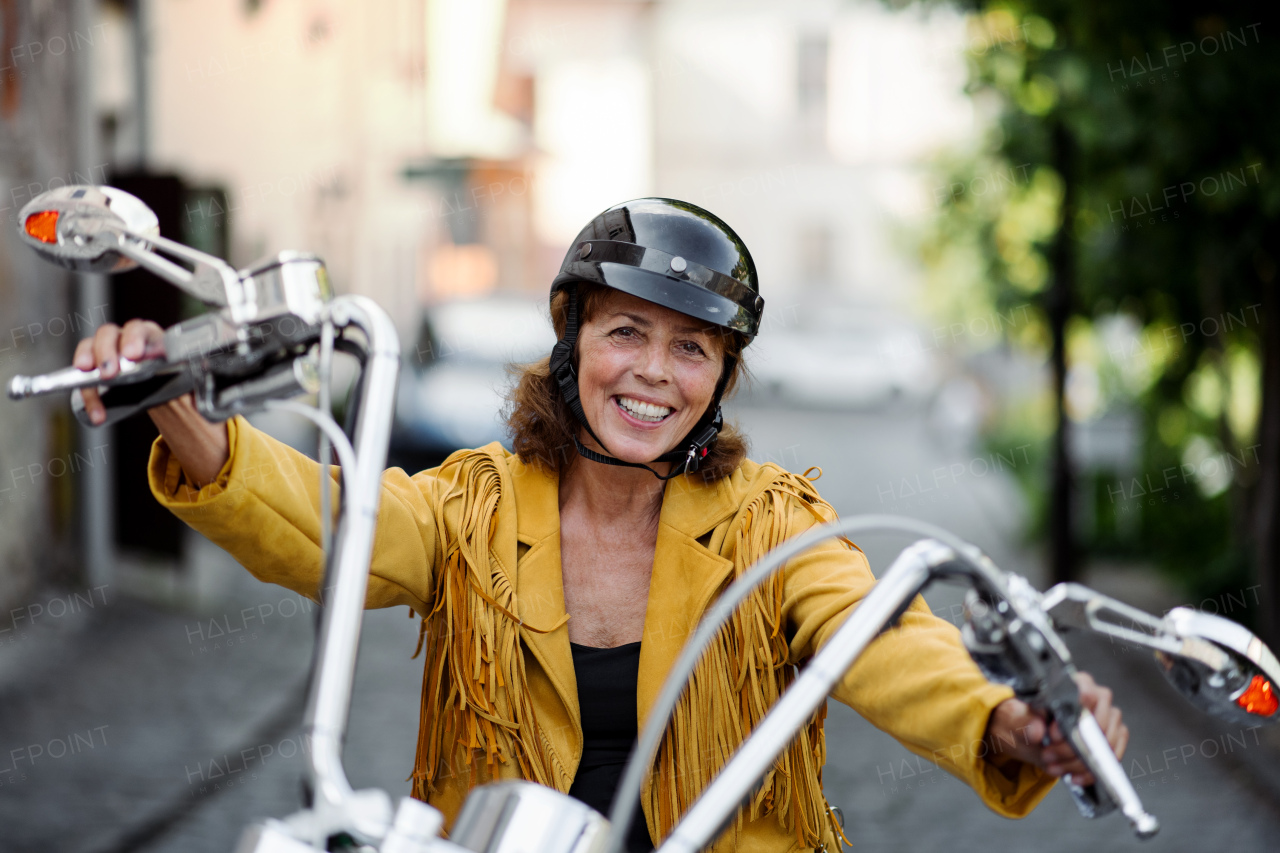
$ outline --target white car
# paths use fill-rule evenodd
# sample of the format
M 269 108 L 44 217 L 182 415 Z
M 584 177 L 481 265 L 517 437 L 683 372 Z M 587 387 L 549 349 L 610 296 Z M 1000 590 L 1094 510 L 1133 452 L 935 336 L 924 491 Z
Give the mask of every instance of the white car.
M 841 409 L 878 407 L 897 400 L 925 401 L 937 388 L 941 374 L 936 350 L 910 321 L 896 314 L 845 307 L 829 307 L 823 311 L 798 313 L 792 322 L 765 327 L 746 351 L 746 359 L 755 381 L 754 392 L 805 406 Z

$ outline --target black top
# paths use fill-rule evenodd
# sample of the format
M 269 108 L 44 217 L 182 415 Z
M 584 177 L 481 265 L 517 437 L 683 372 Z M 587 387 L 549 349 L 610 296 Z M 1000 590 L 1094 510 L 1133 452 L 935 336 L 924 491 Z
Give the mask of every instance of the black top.
M 637 685 L 641 644 L 637 642 L 611 648 L 595 648 L 571 643 L 584 739 L 582 757 L 569 794 L 590 806 L 603 815 L 608 816 L 626 763 L 637 737 Z M 647 853 L 653 849 L 643 815 L 638 806 L 627 839 L 627 853 Z

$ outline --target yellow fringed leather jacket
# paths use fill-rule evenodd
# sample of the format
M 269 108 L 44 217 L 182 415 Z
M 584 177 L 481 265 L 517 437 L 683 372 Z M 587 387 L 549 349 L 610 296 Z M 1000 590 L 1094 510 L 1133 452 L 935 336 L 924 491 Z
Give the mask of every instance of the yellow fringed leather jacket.
M 557 478 L 537 465 L 527 465 L 496 444 L 452 455 L 441 467 L 409 476 L 398 468 L 385 471 L 366 607 L 410 606 L 423 620 L 419 648 L 426 651 L 419 741 L 412 778 L 414 795 L 433 804 L 452 822 L 471 786 L 495 779 L 526 778 L 567 792 L 582 754 L 582 732 L 561 582 Z M 641 799 L 651 838 L 662 839 L 794 676 L 794 667 L 817 652 L 875 582 L 865 558 L 851 543 L 827 542 L 794 559 L 775 581 L 749 599 L 704 659 L 673 720 Z M 664 497 L 640 658 L 637 716 L 642 727 L 669 669 L 705 610 L 725 586 L 776 544 L 836 515 L 806 480 L 772 465 L 747 462 L 715 484 L 686 476 L 669 481 Z M 990 809 L 1006 817 L 1023 817 L 1043 798 L 1055 780 L 1028 764 L 985 761 L 982 741 L 989 713 L 1012 692 L 988 683 L 970 660 L 953 625 L 933 616 L 918 597 L 898 628 L 875 642 L 832 694 L 912 750 L 971 785 Z M 197 492 L 189 487 L 161 438 L 154 445 L 148 471 L 152 492 L 163 505 L 238 559 L 254 576 L 316 599 L 319 585 L 319 464 L 237 419 L 227 423 L 232 455 L 216 481 Z M 821 711 L 778 762 L 715 849 L 768 853 L 818 848 L 839 850 L 838 833 L 820 789 L 825 752 Z

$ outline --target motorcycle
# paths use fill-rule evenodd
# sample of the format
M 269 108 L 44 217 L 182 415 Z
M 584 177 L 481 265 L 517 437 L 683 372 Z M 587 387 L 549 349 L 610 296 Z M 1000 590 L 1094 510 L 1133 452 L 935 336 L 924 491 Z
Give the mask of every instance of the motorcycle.
M 326 590 L 304 721 L 312 745 L 304 778 L 305 808 L 284 818 L 267 818 L 246 828 L 236 853 L 303 853 L 320 850 L 357 850 L 387 853 L 615 853 L 622 850 L 642 784 L 685 684 L 709 642 L 743 599 L 791 558 L 828 538 L 891 529 L 922 537 L 904 550 L 657 849 L 659 853 L 693 853 L 712 844 L 747 795 L 865 649 L 898 621 L 914 597 L 939 580 L 968 585 L 962 639 L 983 673 L 1056 722 L 1096 781 L 1087 787 L 1067 784 L 1081 815 L 1094 819 L 1118 810 L 1142 839 L 1158 831 L 1091 713 L 1082 706 L 1065 634 L 1083 630 L 1149 649 L 1171 685 L 1203 712 L 1248 725 L 1280 721 L 1280 661 L 1256 636 L 1228 619 L 1182 607 L 1159 618 L 1077 584 L 1061 584 L 1041 593 L 1021 576 L 1001 570 L 975 547 L 930 524 L 891 516 L 858 516 L 816 527 L 773 550 L 729 587 L 706 615 L 673 667 L 627 764 L 608 819 L 568 795 L 528 782 L 497 782 L 472 790 L 446 840 L 440 811 L 407 796 L 394 803 L 385 790 L 353 790 L 342 765 L 341 747 L 347 724 L 381 481 L 390 432 L 400 354 L 396 329 L 377 303 L 359 296 L 335 296 L 320 258 L 290 251 L 243 270 L 159 235 L 156 216 L 140 200 L 112 187 L 68 186 L 38 195 L 20 211 L 20 238 L 45 259 L 73 270 L 111 273 L 142 265 L 214 310 L 164 330 L 164 357 L 135 363 L 122 358 L 119 376 L 73 368 L 11 380 L 11 399 L 70 391 L 73 411 L 87 425 L 82 389 L 95 388 L 102 396 L 110 423 L 191 392 L 201 413 L 213 421 L 265 409 L 289 410 L 315 422 L 321 435 L 320 459 L 337 450 L 343 487 L 331 546 L 328 480 L 321 487 Z M 349 438 L 328 413 L 329 370 L 335 350 L 353 354 L 361 364 Z M 319 406 L 302 405 L 291 398 L 318 393 Z

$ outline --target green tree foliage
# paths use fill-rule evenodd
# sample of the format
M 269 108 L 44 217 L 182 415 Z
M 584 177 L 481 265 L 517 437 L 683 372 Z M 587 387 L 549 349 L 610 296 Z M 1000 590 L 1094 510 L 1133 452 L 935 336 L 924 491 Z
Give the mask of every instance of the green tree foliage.
M 1077 483 L 1095 494 L 1096 519 L 1087 545 L 1096 550 L 1134 550 L 1153 557 L 1201 593 L 1260 582 L 1278 614 L 1276 525 L 1280 466 L 1280 327 L 1276 276 L 1280 239 L 1280 183 L 1274 178 L 1280 143 L 1280 35 L 1265 3 L 1101 2 L 1096 1 L 959 2 L 969 14 L 969 89 L 978 104 L 999 116 L 985 148 L 964 165 L 951 165 L 957 186 L 974 174 L 1022 175 L 983 195 L 956 192 L 927 244 L 927 258 L 954 286 L 962 269 L 997 309 L 1032 302 L 1043 320 L 1019 331 L 1021 345 L 1046 354 L 1050 345 L 1047 318 L 1054 275 L 1066 276 L 1071 319 L 1064 325 L 1069 382 L 1086 378 L 1097 388 L 1091 410 L 1071 413 L 1084 422 L 1110 407 L 1133 407 L 1142 414 L 1142 458 L 1126 476 Z

